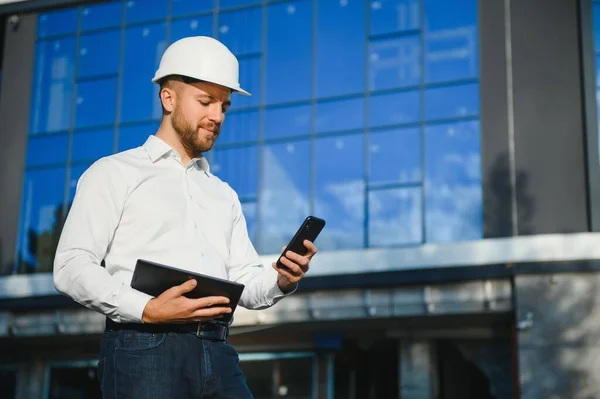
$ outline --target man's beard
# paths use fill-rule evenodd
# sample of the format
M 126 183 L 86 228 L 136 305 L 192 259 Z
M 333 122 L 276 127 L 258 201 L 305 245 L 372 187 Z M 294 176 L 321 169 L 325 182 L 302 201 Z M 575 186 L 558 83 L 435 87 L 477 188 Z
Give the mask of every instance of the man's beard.
M 194 127 L 187 121 L 181 112 L 177 106 L 173 112 L 172 125 L 175 131 L 178 135 L 183 146 L 194 158 L 200 157 L 203 153 L 212 149 L 214 141 L 203 142 L 198 136 L 198 132 L 199 128 L 202 128 L 213 131 L 215 135 L 218 135 L 220 127 L 213 123 L 211 124 L 203 124 L 201 123 Z

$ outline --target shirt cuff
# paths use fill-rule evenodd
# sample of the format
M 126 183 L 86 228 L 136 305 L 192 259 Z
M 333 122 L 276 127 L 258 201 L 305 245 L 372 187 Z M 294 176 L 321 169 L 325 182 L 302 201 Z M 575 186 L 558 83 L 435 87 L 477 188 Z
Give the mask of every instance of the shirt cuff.
M 142 320 L 143 312 L 147 304 L 152 298 L 154 297 L 127 286 L 123 286 L 119 294 L 119 299 L 118 320 L 114 320 L 121 323 L 143 323 Z
M 268 292 L 267 297 L 267 302 L 269 306 L 276 304 L 279 300 L 296 292 L 298 288 L 298 284 L 296 284 L 294 288 L 288 293 L 283 293 L 280 288 L 277 281 L 278 277 L 278 273 L 272 268 L 267 268 L 270 272 L 268 275 L 269 283 L 271 287 Z

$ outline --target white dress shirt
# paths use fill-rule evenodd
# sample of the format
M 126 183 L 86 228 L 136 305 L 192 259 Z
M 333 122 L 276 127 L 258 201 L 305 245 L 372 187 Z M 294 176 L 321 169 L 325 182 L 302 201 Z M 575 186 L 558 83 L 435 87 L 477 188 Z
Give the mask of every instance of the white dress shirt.
M 246 223 L 238 196 L 229 185 L 210 173 L 209 166 L 205 158 L 194 159 L 184 168 L 179 154 L 158 137 L 151 134 L 143 146 L 99 159 L 79 179 L 73 203 L 67 216 L 58 246 L 54 263 L 54 283 L 58 291 L 69 296 L 82 305 L 106 315 L 116 322 L 141 322 L 143 311 L 151 296 L 130 288 L 134 267 L 139 258 L 238 282 L 246 285 L 239 305 L 251 309 L 267 308 L 285 296 L 278 287 L 276 270 L 269 266 L 264 268 L 248 236 Z M 103 259 L 106 267 L 100 266 Z

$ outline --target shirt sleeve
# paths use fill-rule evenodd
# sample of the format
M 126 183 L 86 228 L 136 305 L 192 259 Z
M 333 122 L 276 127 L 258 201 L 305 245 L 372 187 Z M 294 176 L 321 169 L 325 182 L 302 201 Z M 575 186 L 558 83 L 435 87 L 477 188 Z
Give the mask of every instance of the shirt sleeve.
M 53 273 L 54 283 L 57 290 L 90 309 L 100 312 L 117 322 L 141 322 L 143 311 L 147 303 L 153 297 L 133 289 L 109 273 L 101 264 L 109 247 L 120 220 L 128 190 L 126 181 L 111 158 L 102 158 L 86 170 L 78 182 L 74 199 L 63 228 L 55 256 Z
M 240 305 L 249 309 L 262 309 L 272 306 L 285 296 L 288 296 L 295 292 L 297 288 L 286 294 L 282 292 L 278 285 L 277 280 L 278 273 L 269 265 L 266 266 L 260 263 L 260 259 L 248 235 L 247 229 L 247 225 L 238 196 L 234 191 L 233 196 L 234 217 L 230 252 L 229 279 L 245 285 L 245 288 L 241 296 Z

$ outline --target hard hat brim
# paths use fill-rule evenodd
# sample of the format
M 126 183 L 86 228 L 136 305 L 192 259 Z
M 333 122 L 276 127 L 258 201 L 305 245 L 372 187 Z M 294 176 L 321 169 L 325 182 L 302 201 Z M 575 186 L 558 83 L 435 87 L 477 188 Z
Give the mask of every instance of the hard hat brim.
M 221 82 L 214 81 L 214 79 L 204 79 L 185 75 L 185 76 L 194 80 L 215 84 L 229 89 L 236 93 L 246 96 L 251 96 L 251 94 L 245 90 L 240 87 L 232 87 L 232 85 L 225 84 Z M 168 76 L 177 76 L 177 74 L 161 75 L 157 74 L 152 80 L 153 83 L 158 83 L 164 78 Z M 183 74 L 178 76 L 184 76 Z

